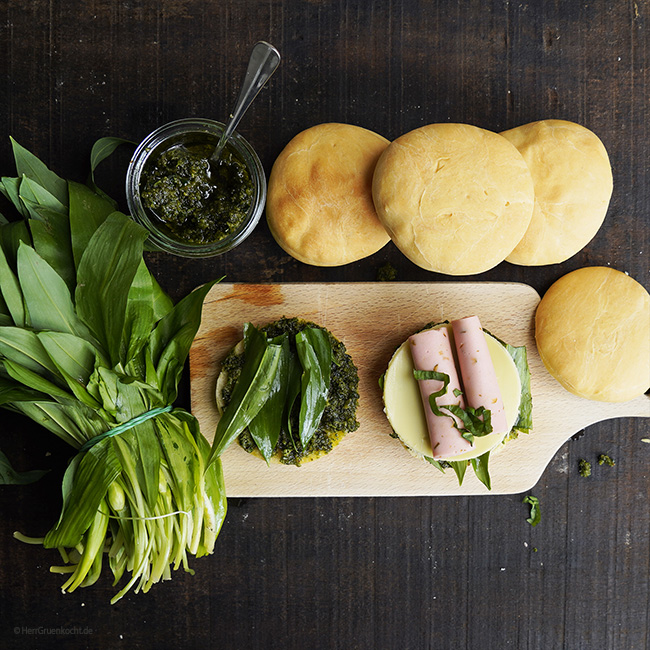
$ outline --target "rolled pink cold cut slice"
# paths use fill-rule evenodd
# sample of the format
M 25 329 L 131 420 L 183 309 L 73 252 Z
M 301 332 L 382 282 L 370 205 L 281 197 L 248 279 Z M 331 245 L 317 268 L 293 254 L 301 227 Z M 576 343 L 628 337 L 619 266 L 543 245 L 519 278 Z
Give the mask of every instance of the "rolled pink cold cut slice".
M 447 328 L 425 330 L 409 337 L 409 345 L 415 369 L 430 371 L 435 370 L 448 375 L 450 380 L 446 393 L 435 400 L 438 405 L 458 404 L 464 408 L 463 397 L 454 395 L 454 389 L 461 389 Z M 462 437 L 459 431 L 454 426 L 454 420 L 458 425 L 462 425 L 454 416 L 448 415 L 440 416 L 433 414 L 428 397 L 442 388 L 443 382 L 436 380 L 419 380 L 418 383 L 422 399 L 434 458 L 448 458 L 471 450 L 471 443 Z
M 496 374 L 482 327 L 477 316 L 471 316 L 461 319 L 452 321 L 452 326 L 460 370 L 464 388 L 464 395 L 467 405 L 476 409 L 482 406 L 491 411 L 491 422 L 494 433 L 505 433 L 507 429 L 506 415 Z

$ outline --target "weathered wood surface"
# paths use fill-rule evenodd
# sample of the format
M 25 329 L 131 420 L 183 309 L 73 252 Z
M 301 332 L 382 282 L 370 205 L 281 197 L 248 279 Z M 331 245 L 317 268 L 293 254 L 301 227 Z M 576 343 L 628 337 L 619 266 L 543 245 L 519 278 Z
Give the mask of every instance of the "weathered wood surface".
M 636 649 L 649 647 L 650 487 L 648 476 L 648 420 L 621 418 L 589 426 L 584 436 L 561 447 L 532 491 L 542 504 L 542 524 L 531 529 L 520 495 L 472 497 L 256 498 L 232 503 L 214 556 L 192 562 L 196 576 L 177 573 L 172 581 L 109 607 L 112 588 L 107 574 L 94 587 L 63 596 L 60 577 L 47 573 L 59 554 L 15 542 L 10 533 L 44 534 L 58 514 L 60 481 L 70 450 L 30 423 L 4 412 L 0 446 L 21 467 L 52 467 L 44 481 L 25 488 L 0 487 L 0 646 L 15 648 L 170 648 L 497 648 Z M 0 174 L 12 175 L 9 134 L 45 160 L 61 175 L 84 180 L 92 142 L 105 134 L 138 140 L 162 123 L 189 115 L 222 118 L 230 112 L 252 43 L 262 38 L 273 42 L 284 55 L 281 67 L 244 119 L 239 130 L 257 148 L 267 173 L 280 150 L 299 130 L 324 121 L 354 122 L 392 139 L 413 128 L 436 121 L 466 122 L 497 131 L 542 118 L 563 118 L 582 123 L 600 135 L 612 159 L 615 187 L 607 219 L 592 243 L 564 264 L 530 269 L 505 263 L 469 281 L 525 282 L 542 295 L 554 280 L 572 269 L 601 263 L 627 272 L 648 287 L 650 188 L 648 0 L 609 2 L 471 2 L 397 0 L 308 2 L 171 0 L 28 2 L 7 0 L 0 5 L 0 117 L 5 130 L 0 142 Z M 162 285 L 178 299 L 200 283 L 226 274 L 228 282 L 372 282 L 381 264 L 391 261 L 401 282 L 450 280 L 414 267 L 391 243 L 371 258 L 340 268 L 314 268 L 295 261 L 278 249 L 263 222 L 245 244 L 219 259 L 192 261 L 154 254 L 148 258 Z M 130 152 L 126 149 L 100 168 L 100 183 L 123 203 L 123 172 Z M 616 458 L 616 467 L 596 466 L 590 479 L 577 475 L 578 458 L 594 459 L 604 451 Z M 189 406 L 189 373 L 179 402 Z

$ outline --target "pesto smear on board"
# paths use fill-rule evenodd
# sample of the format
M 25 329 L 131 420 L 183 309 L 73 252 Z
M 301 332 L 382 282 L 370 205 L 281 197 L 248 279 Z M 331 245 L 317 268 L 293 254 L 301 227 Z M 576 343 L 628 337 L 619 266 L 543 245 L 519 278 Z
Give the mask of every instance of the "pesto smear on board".
M 208 160 L 216 144 L 216 138 L 214 142 L 175 143 L 152 159 L 144 171 L 140 192 L 143 205 L 153 213 L 160 222 L 160 228 L 170 236 L 183 242 L 201 244 L 216 242 L 236 231 L 246 218 L 253 200 L 254 189 L 251 177 L 244 161 L 232 146 L 226 145 L 217 163 Z

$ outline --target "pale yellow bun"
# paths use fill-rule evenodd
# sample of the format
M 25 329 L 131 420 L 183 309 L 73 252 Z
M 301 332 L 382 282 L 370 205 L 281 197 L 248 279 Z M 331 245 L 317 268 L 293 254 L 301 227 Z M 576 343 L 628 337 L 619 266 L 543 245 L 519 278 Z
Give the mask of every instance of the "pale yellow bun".
M 373 181 L 373 196 L 378 215 L 397 246 L 415 264 L 429 270 L 452 275 L 465 275 L 481 273 L 499 264 L 513 249 L 526 231 L 531 218 L 534 200 L 533 182 L 526 163 L 513 145 L 496 133 L 466 124 L 432 124 L 407 133 L 390 144 L 378 161 Z
M 372 199 L 372 177 L 377 160 L 390 141 L 371 131 L 354 125 L 334 123 L 318 125 L 301 132 L 290 141 L 274 163 L 269 179 L 266 209 L 268 225 L 273 236 L 282 248 L 299 261 L 316 266 L 339 266 L 367 257 L 382 248 L 390 239 L 376 214 Z
M 613 188 L 612 172 L 606 149 L 600 140 L 593 132 L 578 124 L 560 120 L 543 120 L 518 127 L 502 133 L 520 152 L 528 165 L 533 178 L 535 190 L 535 207 L 530 225 L 523 238 L 506 259 L 512 263 L 522 265 L 541 265 L 559 263 L 579 252 L 595 235 L 605 218 Z
M 588 399 L 610 402 L 626 401 L 643 394 L 650 386 L 650 296 L 644 287 L 626 274 L 607 267 L 588 267 L 571 272 L 554 283 L 541 300 L 536 313 L 536 340 L 540 356 L 547 369 L 568 391 Z

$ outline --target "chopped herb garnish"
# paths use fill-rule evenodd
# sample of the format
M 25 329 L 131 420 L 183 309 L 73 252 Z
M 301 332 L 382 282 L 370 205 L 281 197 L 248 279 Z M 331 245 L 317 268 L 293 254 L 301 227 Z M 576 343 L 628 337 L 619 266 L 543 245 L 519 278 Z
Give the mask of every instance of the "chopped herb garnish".
M 461 433 L 462 437 L 467 439 L 472 445 L 475 437 L 486 436 L 494 430 L 491 424 L 491 411 L 482 407 L 475 409 L 471 407 L 463 408 L 454 404 L 438 406 L 436 399 L 446 394 L 450 379 L 448 374 L 436 371 L 429 371 L 413 370 L 415 380 L 436 380 L 442 382 L 443 386 L 437 391 L 429 395 L 429 402 L 432 412 L 438 416 L 454 416 L 461 421 L 463 428 L 458 427 L 456 420 L 452 418 L 454 425 Z M 441 409 L 447 410 L 449 414 L 443 413 Z M 453 394 L 458 395 L 455 389 Z
M 377 274 L 377 281 L 394 281 L 397 277 L 397 271 L 389 261 L 378 269 Z
M 533 495 L 529 495 L 524 498 L 522 502 L 530 505 L 530 516 L 525 520 L 534 527 L 539 524 L 541 519 L 541 515 L 539 503 L 539 499 Z M 534 551 L 538 550 L 535 547 Z
M 615 465 L 615 461 L 609 455 L 605 454 L 602 454 L 598 456 L 598 464 L 601 465 L 605 464 L 610 466 L 614 466 Z
M 579 474 L 584 477 L 588 477 L 591 476 L 591 463 L 584 459 L 580 459 L 578 465 Z

